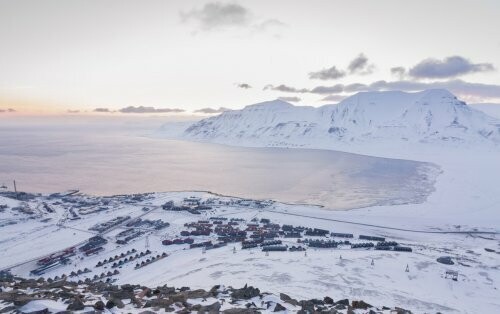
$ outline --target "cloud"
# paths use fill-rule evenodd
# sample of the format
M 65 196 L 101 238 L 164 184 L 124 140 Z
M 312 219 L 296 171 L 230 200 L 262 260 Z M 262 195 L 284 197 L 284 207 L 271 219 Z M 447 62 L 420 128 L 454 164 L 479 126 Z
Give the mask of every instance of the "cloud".
M 193 9 L 188 12 L 180 12 L 182 22 L 195 22 L 201 30 L 207 31 L 232 27 L 250 27 L 254 30 L 261 31 L 266 31 L 272 28 L 285 26 L 284 23 L 276 19 L 266 19 L 258 21 L 252 13 L 245 7 L 237 3 L 209 2 L 202 7 Z
M 312 89 L 300 89 L 283 85 L 277 86 L 269 85 L 264 89 L 270 89 L 284 92 L 307 93 L 327 95 L 323 100 L 336 100 L 342 94 L 349 94 L 366 91 L 376 91 L 399 90 L 409 92 L 414 92 L 429 89 L 446 89 L 458 96 L 465 99 L 500 99 L 500 85 L 467 82 L 459 79 L 453 79 L 455 80 L 426 82 L 411 80 L 404 80 L 388 81 L 382 80 L 373 82 L 369 84 L 357 83 L 347 84 L 349 85 L 338 84 L 331 86 L 318 86 Z
M 92 111 L 96 112 L 103 113 L 110 113 L 111 111 L 107 108 L 96 108 Z
M 5 112 L 9 113 L 12 113 L 17 112 L 15 109 L 11 108 L 6 108 L 8 109 L 0 109 L 0 113 L 7 113 Z
M 264 90 L 273 90 L 282 92 L 295 93 L 305 93 L 309 92 L 309 90 L 304 88 L 303 89 L 299 89 L 282 84 L 277 86 L 276 86 L 269 84 L 264 87 Z
M 328 80 L 333 79 L 338 79 L 343 77 L 347 74 L 345 72 L 336 68 L 336 66 L 332 66 L 332 67 L 315 72 L 310 72 L 309 74 L 309 78 L 312 79 Z
M 231 110 L 231 109 L 226 108 L 222 107 L 217 108 L 219 109 L 209 108 L 204 108 L 196 110 L 193 112 L 198 113 L 211 114 L 220 113 Z
M 246 83 L 239 83 L 238 82 L 237 87 L 244 89 L 248 89 L 252 88 L 252 86 Z
M 486 72 L 495 70 L 495 67 L 490 63 L 473 63 L 469 60 L 460 56 L 451 56 L 442 60 L 430 58 L 424 60 L 409 69 L 409 75 L 415 78 L 451 78 L 471 73 L 480 72 Z
M 124 113 L 180 113 L 185 111 L 186 110 L 175 108 L 172 109 L 168 108 L 159 108 L 151 107 L 139 106 L 137 107 L 131 106 L 123 108 L 119 110 L 119 112 Z
M 410 81 L 399 81 L 391 82 L 379 81 L 371 84 L 370 87 L 377 89 L 403 90 L 408 91 L 417 91 L 427 89 L 446 89 L 459 96 L 464 97 L 496 98 L 500 98 L 500 85 L 476 83 L 467 82 L 459 79 L 454 80 L 433 82 L 426 83 Z
M 181 13 L 182 21 L 188 21 L 195 20 L 203 30 L 208 30 L 230 26 L 243 26 L 248 25 L 251 19 L 249 11 L 244 7 L 236 3 L 231 3 L 211 2 L 206 4 L 200 9 L 193 9 L 189 12 L 185 13 Z
M 399 66 L 397 67 L 392 67 L 390 70 L 392 75 L 394 75 L 400 78 L 402 78 L 404 77 L 406 73 L 406 69 L 403 67 Z
M 73 114 L 80 113 L 80 110 L 67 110 L 67 113 Z
M 326 94 L 339 93 L 343 91 L 344 89 L 344 85 L 342 84 L 335 84 L 337 85 L 329 86 L 318 86 L 314 88 L 309 91 L 310 93 L 319 94 Z
M 290 102 L 297 102 L 301 101 L 301 98 L 294 96 L 284 96 L 282 97 L 278 97 L 278 99 L 283 101 Z
M 362 53 L 361 53 L 354 59 L 349 63 L 348 68 L 350 74 L 359 74 L 363 75 L 370 74 L 373 72 L 374 67 L 375 66 L 368 63 L 368 58 Z
M 266 31 L 272 28 L 279 27 L 283 27 L 287 26 L 286 24 L 276 19 L 268 19 L 254 25 L 254 28 L 259 31 Z
M 347 95 L 329 95 L 321 99 L 323 101 L 332 101 L 339 102 L 349 96 Z
M 476 83 L 467 82 L 459 79 L 454 80 L 427 82 L 423 82 L 407 80 L 391 81 L 377 81 L 370 84 L 363 84 L 357 83 L 345 86 L 344 88 L 344 92 L 375 91 L 398 90 L 410 92 L 414 92 L 429 89 L 446 89 L 458 96 L 464 98 L 469 98 L 471 97 L 485 99 L 500 99 L 500 85 Z

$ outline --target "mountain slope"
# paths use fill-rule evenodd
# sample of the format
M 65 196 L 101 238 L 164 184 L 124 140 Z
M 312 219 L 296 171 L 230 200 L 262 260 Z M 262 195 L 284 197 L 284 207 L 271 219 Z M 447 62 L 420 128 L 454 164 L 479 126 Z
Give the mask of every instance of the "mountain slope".
M 416 93 L 407 93 L 398 91 L 357 93 L 336 105 L 327 105 L 319 108 L 309 107 L 297 107 L 280 100 L 270 101 L 248 106 L 241 110 L 228 111 L 216 116 L 205 119 L 191 125 L 183 134 L 187 138 L 228 144 L 268 146 L 273 145 L 285 146 L 290 145 L 304 145 L 313 146 L 317 143 L 384 141 L 476 143 L 481 142 L 500 143 L 500 121 L 468 106 L 446 90 L 428 90 Z

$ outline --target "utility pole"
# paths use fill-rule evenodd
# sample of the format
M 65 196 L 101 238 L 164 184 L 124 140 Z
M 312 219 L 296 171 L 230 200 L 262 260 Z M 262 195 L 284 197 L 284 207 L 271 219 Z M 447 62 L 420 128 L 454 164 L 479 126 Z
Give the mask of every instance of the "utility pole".
M 13 181 L 15 194 L 16 195 L 16 199 L 18 199 L 18 195 L 17 190 L 16 181 L 15 180 Z

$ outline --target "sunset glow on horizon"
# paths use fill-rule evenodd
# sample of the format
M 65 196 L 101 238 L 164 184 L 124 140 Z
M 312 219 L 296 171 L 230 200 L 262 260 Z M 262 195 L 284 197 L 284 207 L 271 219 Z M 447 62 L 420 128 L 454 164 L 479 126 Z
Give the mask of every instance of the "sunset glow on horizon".
M 59 1 L 0 1 L 0 41 L 2 45 L 0 64 L 0 110 L 15 109 L 17 113 L 34 114 L 92 113 L 96 109 L 106 109 L 112 113 L 130 107 L 154 108 L 144 111 L 153 114 L 178 114 L 192 113 L 203 108 L 221 108 L 238 109 L 250 104 L 279 98 L 300 105 L 318 106 L 335 103 L 357 92 L 380 90 L 400 90 L 412 92 L 433 88 L 447 89 L 468 103 L 491 102 L 500 104 L 500 7 L 495 0 L 479 1 L 457 0 L 405 2 L 392 0 L 372 1 L 222 1 L 105 1 Z M 410 18 L 400 12 L 412 12 Z

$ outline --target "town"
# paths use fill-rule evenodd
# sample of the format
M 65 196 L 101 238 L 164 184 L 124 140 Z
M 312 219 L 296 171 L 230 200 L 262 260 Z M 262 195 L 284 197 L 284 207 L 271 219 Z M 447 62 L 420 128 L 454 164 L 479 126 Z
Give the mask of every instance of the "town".
M 247 274 L 241 277 L 233 276 L 233 285 L 244 284 L 264 273 L 274 279 L 268 281 L 270 289 L 279 290 L 282 275 L 291 283 L 299 285 L 301 277 L 317 280 L 334 280 L 313 271 L 316 267 L 330 267 L 332 272 L 344 273 L 361 278 L 379 277 L 380 285 L 397 280 L 394 285 L 402 289 L 407 286 L 407 279 L 424 284 L 430 276 L 439 278 L 443 285 L 470 283 L 468 273 L 489 267 L 498 253 L 487 239 L 474 238 L 458 249 L 453 239 L 463 239 L 461 235 L 442 235 L 454 244 L 449 247 L 431 241 L 424 235 L 400 232 L 355 224 L 333 222 L 321 215 L 325 210 L 311 206 L 288 205 L 270 201 L 241 199 L 202 192 L 180 192 L 109 196 L 89 196 L 77 192 L 46 195 L 24 193 L 21 197 L 6 193 L 0 194 L 1 234 L 10 234 L 16 230 L 27 230 L 23 236 L 0 239 L 0 247 L 5 255 L 1 262 L 1 273 L 53 282 L 62 280 L 79 284 L 114 283 L 164 284 L 169 283 L 200 285 L 199 275 L 203 275 L 212 284 L 224 282 L 234 273 Z M 361 287 L 363 281 L 351 281 L 337 292 L 357 286 Z M 477 249 L 493 260 L 478 259 Z M 20 250 L 21 244 L 29 247 L 29 242 L 34 244 L 31 250 Z M 311 217 L 297 217 L 305 208 Z M 485 247 L 478 247 L 479 240 Z

